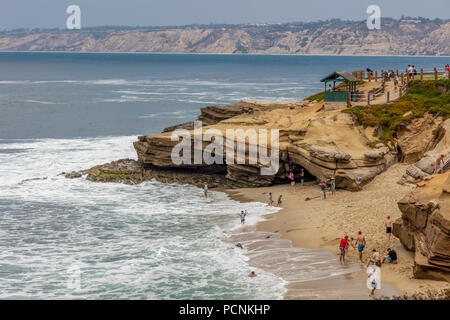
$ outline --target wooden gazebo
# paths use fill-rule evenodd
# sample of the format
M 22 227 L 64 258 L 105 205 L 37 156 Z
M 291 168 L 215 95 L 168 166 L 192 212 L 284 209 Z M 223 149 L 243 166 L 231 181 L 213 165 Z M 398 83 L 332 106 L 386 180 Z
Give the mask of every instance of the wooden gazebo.
M 350 100 L 355 102 L 356 98 L 357 85 L 360 80 L 347 72 L 337 71 L 332 73 L 319 81 L 324 82 L 325 86 L 325 90 L 324 99 L 325 102 L 343 102 L 347 101 L 348 97 L 348 93 L 350 93 Z M 345 84 L 345 91 L 341 87 L 337 92 L 336 87 L 336 82 L 342 83 L 343 81 Z M 330 89 L 326 87 L 329 82 L 332 82 L 333 84 L 330 91 Z

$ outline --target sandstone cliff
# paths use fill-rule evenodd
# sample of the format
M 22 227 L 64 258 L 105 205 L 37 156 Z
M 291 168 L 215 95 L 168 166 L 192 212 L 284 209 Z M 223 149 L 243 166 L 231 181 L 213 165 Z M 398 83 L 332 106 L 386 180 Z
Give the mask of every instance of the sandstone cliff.
M 393 230 L 393 234 L 400 239 L 402 243 L 407 249 L 415 252 L 415 259 L 414 276 L 417 278 L 425 278 L 450 281 L 450 172 L 427 177 L 424 181 L 419 184 L 417 188 L 399 202 L 398 205 L 402 213 L 402 217 L 394 223 Z
M 80 31 L 47 30 L 18 30 L 0 33 L 0 50 L 7 51 L 69 51 L 92 52 L 150 52 L 173 53 L 228 53 L 291 54 L 367 55 L 450 55 L 450 21 L 419 19 L 405 19 L 399 20 L 384 18 L 381 30 L 368 30 L 365 21 L 344 21 L 336 20 L 307 23 L 298 23 L 259 25 L 222 25 L 171 27 L 129 28 L 111 27 L 84 29 Z
M 279 171 L 273 175 L 261 175 L 259 169 L 264 166 L 260 163 L 254 164 L 233 164 L 225 163 L 221 165 L 189 164 L 175 165 L 171 158 L 172 149 L 179 141 L 171 141 L 171 132 L 137 137 L 138 141 L 134 143 L 138 156 L 139 162 L 146 168 L 162 168 L 201 172 L 225 172 L 229 184 L 239 186 L 266 186 L 286 179 L 290 168 L 298 176 L 299 168 L 304 168 L 309 177 L 325 180 L 335 177 L 337 186 L 356 191 L 396 161 L 396 150 L 381 145 L 374 150 L 368 146 L 369 140 L 363 129 L 355 124 L 350 114 L 342 113 L 340 109 L 334 110 L 324 110 L 323 102 L 306 104 L 306 102 L 290 103 L 266 104 L 258 102 L 242 102 L 236 105 L 231 106 L 231 110 L 240 109 L 240 114 L 204 127 L 203 130 L 215 129 L 221 132 L 225 137 L 227 129 L 241 129 L 245 131 L 249 129 L 279 129 Z M 251 142 L 247 140 L 246 158 Z M 204 119 L 207 112 L 203 110 L 200 119 Z M 226 158 L 226 149 L 224 148 L 222 157 Z M 194 138 L 190 140 L 194 149 Z M 209 123 L 215 122 L 208 118 Z M 207 143 L 203 141 L 203 148 Z M 191 129 L 190 136 L 194 135 Z
M 430 137 L 427 143 L 425 139 L 419 139 L 419 141 L 410 145 L 410 149 L 415 149 L 422 150 L 423 154 L 423 157 L 419 157 L 419 160 L 409 166 L 399 183 L 401 184 L 406 183 L 411 183 L 413 184 L 427 176 L 433 174 L 435 167 L 435 161 L 439 155 L 444 154 L 446 160 L 450 158 L 450 118 L 447 121 L 441 122 L 437 128 L 433 130 L 435 134 Z M 425 125 L 429 128 L 424 128 L 425 137 L 429 135 L 430 129 L 433 129 L 434 125 L 431 125 L 425 121 Z M 450 170 L 450 162 L 448 162 L 444 169 L 446 171 Z M 421 147 L 419 148 L 418 143 Z

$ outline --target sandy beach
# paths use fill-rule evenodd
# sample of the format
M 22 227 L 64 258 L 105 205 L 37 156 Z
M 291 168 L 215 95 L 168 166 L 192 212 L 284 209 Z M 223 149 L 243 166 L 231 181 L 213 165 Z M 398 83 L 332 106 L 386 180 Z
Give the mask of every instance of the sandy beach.
M 416 294 L 430 290 L 450 289 L 450 283 L 430 280 L 412 279 L 413 253 L 404 249 L 399 240 L 393 236 L 387 241 L 385 231 L 385 220 L 388 215 L 394 221 L 402 215 L 396 203 L 413 188 L 408 185 L 404 186 L 396 184 L 408 165 L 396 164 L 383 173 L 379 175 L 359 192 L 352 192 L 338 189 L 334 196 L 329 192 L 326 200 L 322 200 L 322 193 L 317 183 L 313 181 L 307 182 L 302 186 L 298 183 L 293 187 L 289 184 L 260 188 L 249 188 L 227 191 L 231 198 L 242 202 L 253 201 L 267 202 L 269 192 L 273 193 L 274 201 L 281 193 L 283 197 L 282 210 L 267 216 L 267 220 L 258 223 L 256 230 L 268 234 L 274 234 L 277 241 L 284 239 L 289 240 L 293 247 L 298 248 L 323 249 L 334 255 L 336 268 L 340 267 L 338 253 L 339 240 L 345 235 L 356 238 L 358 231 L 362 231 L 366 238 L 367 246 L 363 253 L 363 261 L 367 262 L 374 247 L 382 254 L 385 254 L 387 248 L 394 248 L 398 255 L 398 264 L 384 264 L 382 268 L 382 283 L 395 289 L 395 291 L 379 291 L 378 295 Z M 358 292 L 346 293 L 346 285 L 350 286 L 350 282 L 361 282 L 361 288 L 365 288 L 366 274 L 364 265 L 360 264 L 360 271 L 352 276 L 336 280 L 331 284 L 340 289 L 342 295 L 338 298 L 353 299 Z M 309 283 L 302 283 L 300 287 L 296 285 L 287 286 L 288 290 L 285 295 L 285 299 L 296 299 L 305 297 L 300 293 L 306 290 L 320 291 L 320 287 L 325 286 L 323 282 L 313 281 Z M 358 264 L 358 251 L 350 246 L 347 254 L 348 264 L 353 265 Z M 335 295 L 326 296 L 323 293 L 317 297 L 336 299 Z M 311 200 L 305 201 L 308 196 Z

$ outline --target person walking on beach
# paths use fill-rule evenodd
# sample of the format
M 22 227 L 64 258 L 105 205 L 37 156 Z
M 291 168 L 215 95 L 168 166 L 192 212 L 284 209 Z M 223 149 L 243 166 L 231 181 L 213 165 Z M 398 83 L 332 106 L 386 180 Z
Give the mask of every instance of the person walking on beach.
M 326 197 L 327 190 L 327 186 L 325 182 L 325 181 L 322 181 L 320 185 L 321 189 L 323 193 L 323 198 L 325 201 Z
M 375 291 L 376 289 L 380 289 L 379 277 L 379 273 L 380 271 L 379 267 L 373 266 L 369 268 L 367 268 L 368 279 L 367 280 L 367 288 L 371 291 L 369 295 L 369 297 L 375 298 Z
M 272 206 L 273 205 L 273 201 L 272 194 L 273 193 L 269 192 L 268 205 Z
M 394 89 L 397 93 L 398 90 L 398 87 L 399 79 L 398 75 L 395 75 L 394 82 Z
M 206 183 L 204 186 L 204 195 L 206 199 L 208 195 L 208 187 Z
M 386 231 L 386 236 L 388 241 L 390 241 L 390 237 L 392 232 L 392 219 L 391 221 L 390 216 L 387 216 L 386 223 L 385 221 Z
M 288 177 L 291 181 L 291 186 L 294 186 L 295 184 L 295 180 L 294 175 L 292 171 L 293 170 L 291 170 Z
M 439 173 L 439 170 L 442 175 L 444 172 L 444 154 L 442 154 L 436 159 L 435 164 L 435 169 L 434 174 Z
M 339 257 L 340 263 L 345 263 L 345 257 L 346 251 L 348 247 L 348 235 L 344 235 L 346 236 L 340 240 L 339 251 L 340 249 L 340 259 Z
M 330 185 L 330 189 L 333 196 L 334 195 L 336 194 L 335 187 L 336 187 L 335 182 L 335 178 L 333 177 L 331 177 Z
M 279 207 L 281 205 L 282 201 L 282 195 L 279 195 L 277 203 L 277 207 Z
M 362 262 L 362 254 L 366 244 L 365 236 L 363 235 L 361 231 L 359 231 L 356 240 L 357 247 L 359 255 L 359 261 Z
M 300 178 L 301 186 L 305 185 L 304 184 L 304 178 L 305 172 L 304 174 L 304 170 L 302 167 L 300 174 Z

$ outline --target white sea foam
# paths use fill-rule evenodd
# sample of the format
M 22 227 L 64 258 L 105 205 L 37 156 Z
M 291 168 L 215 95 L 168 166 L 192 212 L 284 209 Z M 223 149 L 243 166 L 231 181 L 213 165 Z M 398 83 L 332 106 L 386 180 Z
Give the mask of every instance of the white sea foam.
M 120 158 L 135 158 L 132 142 L 135 136 L 87 139 L 53 139 L 0 141 L 0 149 L 11 150 L 0 154 L 0 216 L 2 223 L 0 242 L 8 244 L 8 249 L 0 252 L 2 280 L 0 284 L 0 298 L 91 298 L 110 299 L 114 298 L 155 299 L 280 299 L 284 292 L 284 281 L 270 273 L 257 269 L 258 278 L 246 277 L 250 269 L 234 245 L 222 240 L 233 226 L 240 227 L 239 211 L 246 208 L 249 213 L 248 224 L 256 223 L 269 209 L 262 203 L 243 204 L 229 199 L 224 193 L 211 191 L 208 200 L 204 198 L 201 189 L 189 185 L 163 184 L 152 180 L 135 186 L 120 184 L 101 184 L 79 179 L 66 179 L 57 173 L 82 169 Z M 67 270 L 74 266 L 81 270 L 81 290 L 67 288 Z

